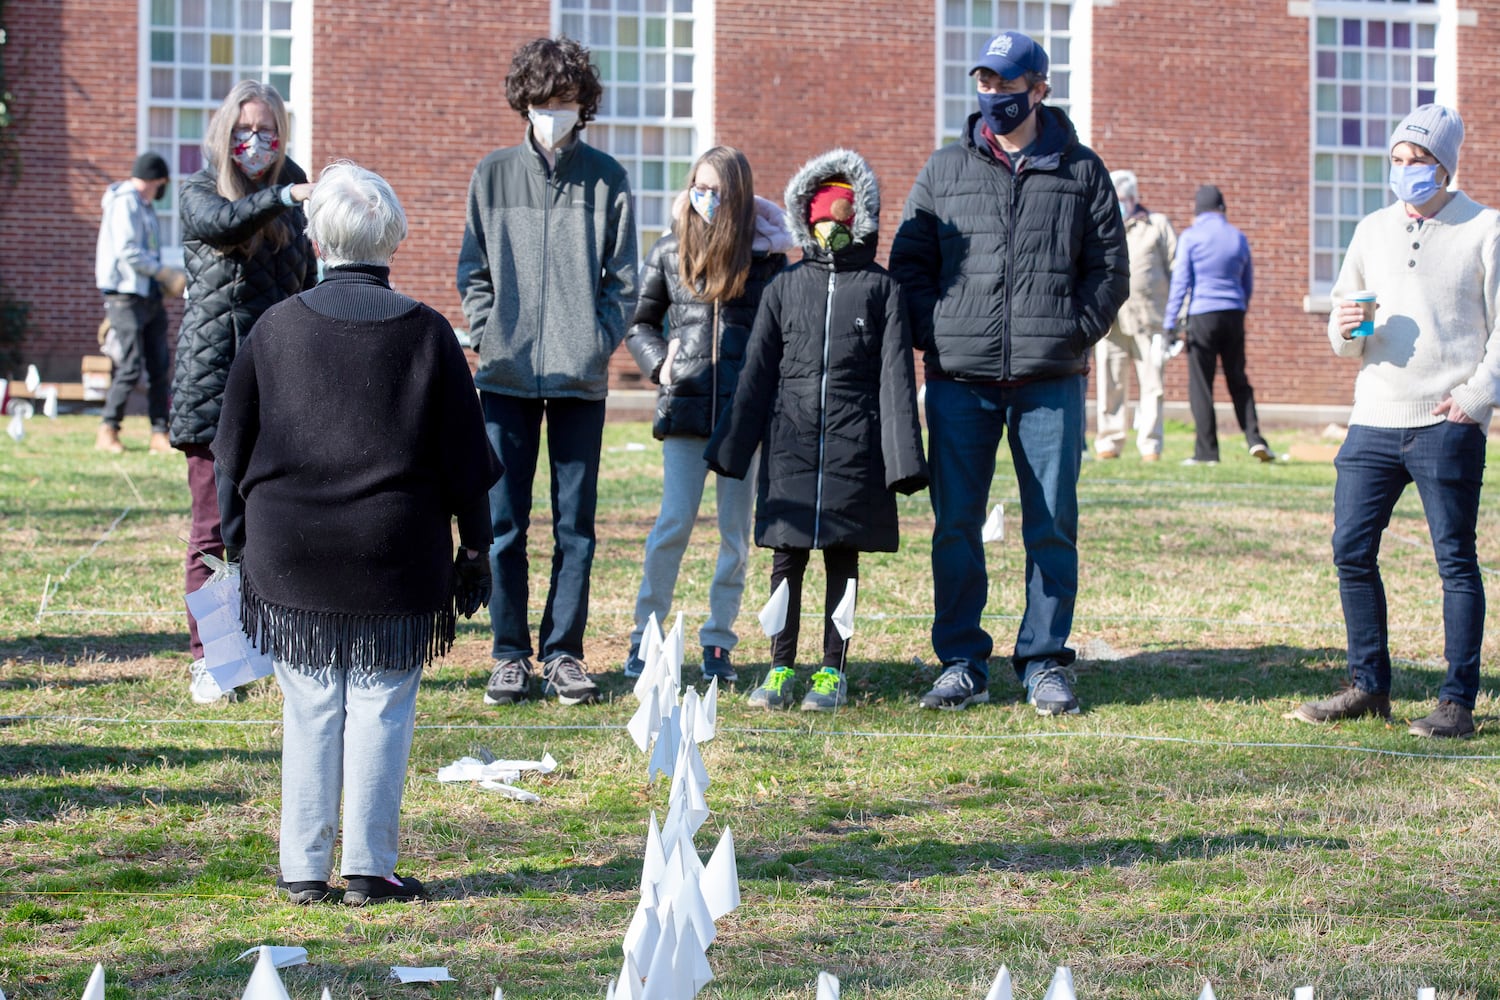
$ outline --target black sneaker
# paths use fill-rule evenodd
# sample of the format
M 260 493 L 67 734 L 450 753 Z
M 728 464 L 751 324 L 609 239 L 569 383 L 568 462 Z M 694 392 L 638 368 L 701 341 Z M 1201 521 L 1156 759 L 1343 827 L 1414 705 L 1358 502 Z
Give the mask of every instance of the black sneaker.
M 504 705 L 526 700 L 531 697 L 532 666 L 528 658 L 520 657 L 496 662 L 485 691 L 484 703 L 488 705 Z
M 1389 695 L 1385 693 L 1372 693 L 1351 685 L 1345 688 L 1337 694 L 1325 700 L 1305 703 L 1285 714 L 1284 718 L 1316 724 L 1359 718 L 1369 715 L 1375 715 L 1388 720 L 1391 715 Z
M 1435 709 L 1427 716 L 1410 723 L 1409 732 L 1413 735 L 1430 738 L 1469 738 L 1474 736 L 1476 731 L 1471 710 L 1450 701 L 1439 701 Z
M 1027 701 L 1042 715 L 1078 714 L 1081 708 L 1073 690 L 1071 672 L 1050 660 L 1047 665 L 1032 672 L 1026 681 Z
M 702 676 L 705 681 L 710 681 L 715 678 L 719 679 L 721 683 L 732 684 L 738 680 L 738 676 L 730 661 L 729 651 L 721 647 L 713 646 L 704 646 L 703 651 Z
M 543 664 L 544 695 L 555 694 L 562 705 L 588 704 L 599 700 L 599 689 L 586 672 L 582 663 L 575 657 L 565 654 Z
M 429 895 L 421 882 L 413 877 L 392 876 L 388 877 L 355 875 L 345 877 L 348 885 L 344 895 L 344 904 L 354 906 L 365 906 L 391 901 L 405 902 L 430 899 Z
M 290 882 L 278 877 L 276 883 L 277 889 L 285 895 L 292 904 L 307 905 L 328 900 L 333 893 L 326 881 L 312 880 Z
M 972 704 L 986 703 L 990 700 L 986 682 L 962 664 L 955 664 L 946 668 L 928 692 L 921 696 L 919 703 L 921 707 L 930 709 L 961 710 Z
M 643 660 L 640 656 L 640 644 L 634 644 L 630 648 L 627 658 L 623 666 L 623 674 L 624 678 L 632 680 L 639 678 L 644 671 L 645 665 Z

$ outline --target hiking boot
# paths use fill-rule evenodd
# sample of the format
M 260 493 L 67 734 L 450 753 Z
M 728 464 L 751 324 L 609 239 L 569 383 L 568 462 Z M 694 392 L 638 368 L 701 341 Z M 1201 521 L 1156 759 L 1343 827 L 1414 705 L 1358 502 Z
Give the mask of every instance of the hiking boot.
M 346 905 L 363 906 L 392 901 L 407 901 L 426 900 L 430 898 L 423 884 L 415 878 L 392 875 L 388 877 L 354 875 L 345 877 L 348 884 L 343 900 Z
M 197 704 L 212 704 L 222 699 L 231 702 L 243 701 L 248 696 L 244 687 L 236 687 L 226 692 L 222 690 L 212 675 L 208 673 L 205 660 L 201 658 L 194 661 L 190 667 L 190 690 L 191 700 Z
M 1030 673 L 1026 680 L 1027 702 L 1034 706 L 1039 715 L 1079 714 L 1080 706 L 1072 688 L 1071 672 L 1059 665 L 1052 663 Z
M 738 680 L 738 675 L 731 663 L 729 651 L 721 647 L 713 646 L 704 646 L 703 651 L 702 676 L 705 681 L 710 681 L 716 677 L 722 684 L 732 684 Z
M 921 696 L 919 703 L 922 708 L 952 710 L 962 710 L 972 704 L 986 703 L 990 700 L 986 681 L 962 664 L 954 664 L 946 668 L 928 692 Z
M 565 654 L 543 664 L 544 695 L 556 694 L 561 705 L 572 705 L 593 703 L 599 700 L 599 689 L 586 672 L 582 663 L 572 656 Z
M 847 680 L 839 670 L 830 666 L 824 666 L 810 677 L 810 687 L 803 699 L 801 705 L 801 711 L 828 711 L 835 710 L 847 704 Z
M 487 684 L 483 702 L 488 705 L 504 705 L 526 700 L 531 697 L 532 666 L 526 657 L 519 657 L 496 662 Z
M 1269 463 L 1275 461 L 1275 456 L 1265 443 L 1252 445 L 1249 450 L 1250 455 L 1263 463 Z
M 1305 703 L 1290 712 L 1284 714 L 1283 718 L 1317 724 L 1359 718 L 1369 715 L 1376 715 L 1389 720 L 1391 713 L 1389 695 L 1385 693 L 1375 694 L 1350 685 L 1326 700 Z
M 774 666 L 767 674 L 762 683 L 749 694 L 749 703 L 754 706 L 770 709 L 781 708 L 789 705 L 794 693 L 795 671 L 789 666 Z
M 1429 738 L 1469 738 L 1474 736 L 1476 731 L 1471 710 L 1450 701 L 1443 700 L 1439 702 L 1435 709 L 1428 715 L 1411 723 L 1409 729 L 1409 734 Z
M 328 900 L 333 893 L 326 881 L 314 880 L 288 882 L 278 876 L 276 883 L 277 889 L 286 896 L 291 903 L 298 905 L 307 905 Z
M 96 450 L 114 454 L 122 454 L 125 450 L 119 438 L 119 428 L 103 422 L 98 429 L 95 446 Z
M 624 678 L 632 680 L 639 678 L 644 671 L 645 663 L 639 654 L 640 650 L 639 644 L 632 644 L 622 670 Z
M 166 454 L 170 454 L 173 450 L 167 433 L 158 431 L 153 431 L 150 437 L 148 447 L 148 453 L 153 455 Z

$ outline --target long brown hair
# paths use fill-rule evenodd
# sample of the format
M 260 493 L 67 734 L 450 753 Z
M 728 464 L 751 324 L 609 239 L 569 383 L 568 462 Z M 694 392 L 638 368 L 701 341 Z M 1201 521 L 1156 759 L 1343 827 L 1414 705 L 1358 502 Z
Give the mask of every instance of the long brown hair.
M 205 132 L 202 147 L 205 158 L 215 175 L 218 194 L 231 201 L 238 201 L 265 187 L 279 183 L 282 167 L 286 159 L 286 145 L 289 139 L 289 119 L 282 98 L 273 86 L 246 78 L 232 88 L 212 117 Z M 266 105 L 274 117 L 281 145 L 276 160 L 259 180 L 251 180 L 236 164 L 231 153 L 233 146 L 232 134 L 243 105 L 252 101 L 260 101 Z M 253 255 L 264 238 L 274 250 L 284 249 L 296 236 L 292 223 L 284 218 L 288 213 L 282 213 L 235 248 L 247 257 Z
M 673 223 L 679 242 L 679 271 L 684 282 L 703 302 L 730 301 L 743 294 L 752 257 L 755 208 L 751 167 L 743 153 L 733 147 L 717 146 L 704 152 L 694 164 L 688 183 L 690 189 L 695 182 L 699 166 L 707 162 L 719 175 L 719 207 L 712 224 L 706 222 L 688 204 Z

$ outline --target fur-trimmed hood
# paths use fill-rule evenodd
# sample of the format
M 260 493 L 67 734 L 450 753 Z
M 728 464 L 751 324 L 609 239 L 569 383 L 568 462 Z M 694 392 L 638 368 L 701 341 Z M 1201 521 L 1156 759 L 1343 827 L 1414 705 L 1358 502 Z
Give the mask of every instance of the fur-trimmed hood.
M 785 190 L 786 219 L 793 236 L 801 248 L 817 248 L 817 243 L 807 219 L 810 201 L 821 185 L 834 178 L 844 178 L 854 189 L 856 211 L 852 235 L 856 244 L 864 243 L 878 232 L 880 207 L 879 183 L 873 171 L 863 157 L 849 149 L 834 149 L 818 156 L 807 162 L 793 175 Z

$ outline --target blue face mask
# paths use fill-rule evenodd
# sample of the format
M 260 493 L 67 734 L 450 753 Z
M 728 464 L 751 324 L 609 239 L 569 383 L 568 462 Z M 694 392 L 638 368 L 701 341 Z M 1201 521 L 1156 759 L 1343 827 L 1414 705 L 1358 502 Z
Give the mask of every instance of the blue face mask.
M 1028 90 L 1017 93 L 1003 94 L 979 92 L 977 96 L 981 115 L 993 133 L 997 135 L 1005 135 L 1014 131 L 1026 120 L 1032 109 Z
M 1442 189 L 1437 181 L 1437 164 L 1415 164 L 1404 166 L 1393 164 L 1390 171 L 1390 188 L 1399 200 L 1410 205 L 1422 205 L 1438 194 Z
M 689 200 L 692 207 L 706 223 L 712 223 L 714 219 L 720 204 L 720 198 L 717 192 L 709 190 L 701 190 L 695 187 L 689 190 Z

